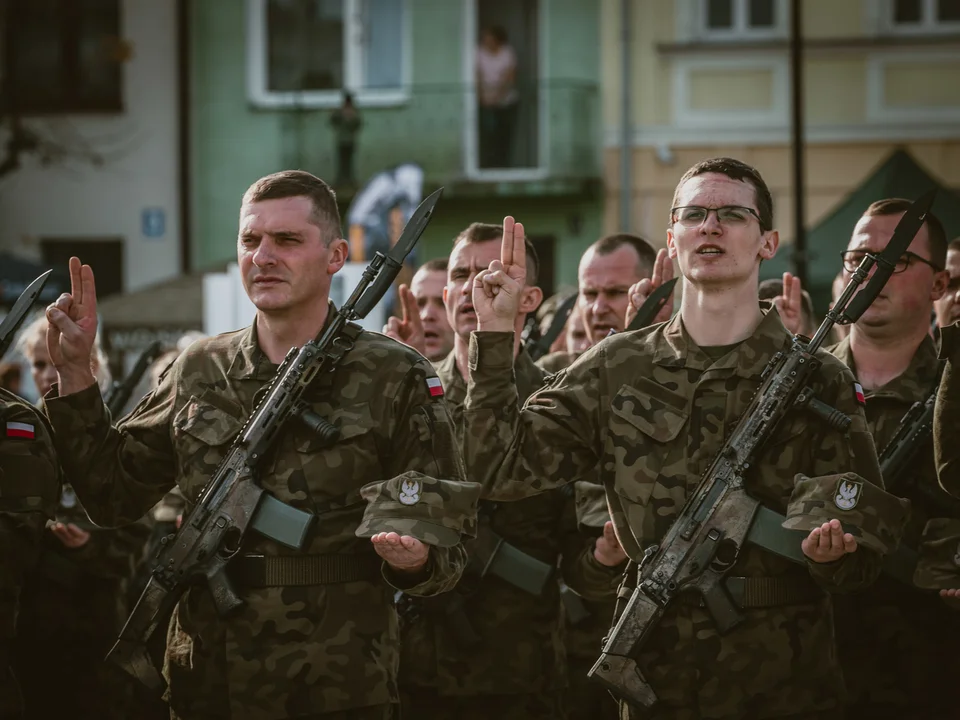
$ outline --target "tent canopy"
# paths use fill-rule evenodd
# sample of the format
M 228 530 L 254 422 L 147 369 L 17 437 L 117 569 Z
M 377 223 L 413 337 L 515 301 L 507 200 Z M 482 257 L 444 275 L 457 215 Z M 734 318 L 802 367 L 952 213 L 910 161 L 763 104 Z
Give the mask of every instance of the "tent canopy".
M 808 276 L 806 288 L 810 293 L 818 315 L 822 315 L 829 305 L 831 284 L 841 267 L 839 254 L 846 248 L 856 223 L 870 204 L 881 199 L 899 197 L 913 200 L 935 187 L 939 190 L 932 211 L 943 223 L 949 240 L 960 235 L 960 198 L 942 184 L 917 163 L 909 153 L 902 149 L 897 149 L 871 175 L 816 226 L 807 232 Z M 784 272 L 793 270 L 792 245 L 781 247 L 774 259 L 763 263 L 760 272 L 761 279 L 778 278 Z

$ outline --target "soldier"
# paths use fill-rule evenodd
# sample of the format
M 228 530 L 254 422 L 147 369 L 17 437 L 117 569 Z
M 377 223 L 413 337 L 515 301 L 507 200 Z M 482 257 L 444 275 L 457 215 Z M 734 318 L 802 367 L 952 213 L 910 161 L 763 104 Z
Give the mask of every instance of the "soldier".
M 629 300 L 629 289 L 642 279 L 650 277 L 657 259 L 657 253 L 648 241 L 638 236 L 625 233 L 618 233 L 601 238 L 588 248 L 582 257 L 578 269 L 579 305 L 583 314 L 584 324 L 591 343 L 595 345 L 611 333 L 623 331 Z
M 522 226 L 508 217 L 504 223 L 504 256 L 475 278 L 473 299 L 479 330 L 471 336 L 469 389 L 465 407 L 465 450 L 470 474 L 495 497 L 522 497 L 576 479 L 598 465 L 620 542 L 634 561 L 662 537 L 760 384 L 760 374 L 777 352 L 788 349 L 790 338 L 776 312 L 760 305 L 757 295 L 759 262 L 774 256 L 780 238 L 773 228 L 772 198 L 758 171 L 736 160 L 721 157 L 695 165 L 681 178 L 674 195 L 666 243 L 683 276 L 682 308 L 670 322 L 603 340 L 519 407 L 510 371 L 511 322 L 521 292 L 525 261 Z M 741 625 L 721 636 L 695 591 L 672 603 L 637 658 L 639 668 L 659 697 L 659 708 L 642 716 L 659 718 L 834 717 L 840 709 L 844 684 L 835 656 L 830 598 L 825 592 L 863 588 L 876 577 L 885 543 L 878 534 L 900 517 L 880 515 L 870 498 L 883 492 L 876 455 L 848 368 L 821 351 L 822 366 L 812 381 L 817 398 L 851 417 L 850 433 L 844 435 L 799 409 L 791 411 L 744 475 L 746 490 L 764 505 L 783 514 L 793 495 L 811 484 L 834 487 L 849 480 L 864 517 L 876 516 L 857 538 L 842 529 L 838 511 L 813 525 L 805 521 L 799 543 L 808 562 L 797 566 L 753 544 L 743 547 L 725 582 L 745 616 Z M 816 479 L 795 483 L 801 470 Z
M 433 368 L 419 355 L 378 334 L 361 332 L 335 371 L 317 377 L 305 398 L 309 408 L 339 428 L 339 439 L 331 445 L 301 424 L 286 426 L 262 466 L 261 485 L 279 500 L 319 517 L 299 553 L 251 531 L 227 567 L 244 604 L 234 614 L 220 618 L 207 587 L 191 587 L 176 607 L 164 667 L 172 718 L 275 720 L 283 718 L 388 718 L 396 713 L 397 622 L 391 599 L 396 588 L 415 595 L 447 591 L 458 579 L 465 559 L 457 532 L 434 533 L 423 514 L 447 512 L 457 528 L 468 526 L 475 510 L 460 499 L 480 489 L 462 482 L 462 469 Z M 241 203 L 238 260 L 246 293 L 258 310 L 251 327 L 193 343 L 173 364 L 156 390 L 115 428 L 110 428 L 89 370 L 89 355 L 97 321 L 93 270 L 71 258 L 72 290 L 47 309 L 53 328 L 47 339 L 61 384 L 46 400 L 47 413 L 57 433 L 62 464 L 95 520 L 112 525 L 138 518 L 176 484 L 191 508 L 253 408 L 258 391 L 271 381 L 288 350 L 317 337 L 332 315 L 329 293 L 332 276 L 343 267 L 349 246 L 342 237 L 335 195 L 326 183 L 304 171 L 285 171 L 261 178 L 248 189 Z M 394 501 L 390 517 L 362 524 L 369 488 L 379 491 L 388 480 Z
M 420 267 L 413 276 L 410 286 L 401 285 L 399 289 L 402 312 L 401 318 L 390 317 L 383 330 L 384 334 L 417 349 L 434 364 L 442 361 L 453 347 L 453 331 L 449 324 L 443 300 L 443 289 L 446 283 L 447 269 L 447 258 L 437 258 L 429 261 Z M 419 317 L 419 326 L 409 320 L 415 316 Z M 419 333 L 415 338 L 412 333 Z
M 597 540 L 585 548 L 574 522 L 574 505 L 565 493 L 555 492 L 511 503 L 481 503 L 478 539 L 466 545 L 472 560 L 457 590 L 432 602 L 404 601 L 402 619 L 401 693 L 404 713 L 416 718 L 545 719 L 566 717 L 561 695 L 565 680 L 561 609 L 558 587 L 552 576 L 562 551 L 565 557 L 566 581 L 576 587 L 600 585 L 611 592 L 625 557 L 616 545 Z M 461 428 L 469 336 L 477 324 L 471 294 L 474 276 L 500 254 L 502 226 L 473 223 L 456 238 L 450 259 L 444 297 L 450 325 L 456 329 L 454 348 L 437 369 L 456 428 Z M 527 243 L 528 262 L 521 299 L 514 318 L 513 369 L 521 399 L 541 385 L 545 375 L 520 347 L 519 334 L 527 314 L 539 305 L 543 294 L 536 284 L 538 267 L 533 247 Z M 501 537 L 503 541 L 484 576 L 485 550 L 496 546 Z M 530 581 L 538 572 L 538 582 L 517 582 L 518 577 Z
M 813 336 L 818 326 L 814 312 L 812 299 L 807 291 L 802 289 L 798 278 L 788 272 L 783 274 L 783 279 L 768 279 L 759 284 L 759 296 L 761 300 L 769 300 L 774 304 L 787 330 L 794 334 L 800 334 L 809 338 Z
M 578 305 L 573 307 L 565 325 L 562 338 L 564 349 L 549 353 L 535 363 L 545 370 L 548 374 L 552 374 L 565 368 L 590 347 L 591 343 L 584 324 L 582 310 Z
M 936 323 L 939 328 L 943 328 L 960 320 L 960 237 L 953 239 L 947 247 L 945 269 L 949 277 L 949 282 L 946 290 L 938 301 L 934 302 L 936 318 Z
M 952 647 L 960 631 L 960 617 L 934 596 L 883 575 L 868 593 L 836 597 L 835 606 L 837 636 L 842 667 L 848 685 L 850 717 L 934 718 L 950 716 L 955 705 L 950 679 L 960 673 Z M 923 403 L 936 387 L 939 377 L 937 353 L 927 328 L 934 302 L 942 296 L 949 280 L 944 268 L 946 241 L 942 224 L 930 213 L 881 293 L 852 328 L 847 338 L 829 350 L 849 367 L 863 387 L 867 422 L 878 449 L 884 448 L 892 438 L 902 417 L 915 402 Z M 927 522 L 933 518 L 960 517 L 960 504 L 941 491 L 937 484 L 930 440 L 918 447 L 910 477 L 883 477 L 888 491 L 912 501 L 911 517 L 904 530 L 903 542 L 914 549 L 920 545 Z M 871 204 L 857 223 L 842 262 L 847 282 L 866 252 L 881 252 L 911 202 L 901 199 L 886 199 Z
M 43 415 L 33 407 L 8 391 L 0 389 L 0 519 L 0 585 L 3 589 L 0 595 L 0 718 L 22 718 L 24 710 L 22 697 L 12 666 L 13 647 L 21 601 L 21 591 L 27 575 L 35 566 L 39 558 L 46 521 L 54 516 L 60 491 L 60 475 L 54 448 L 52 433 Z
M 38 568 L 29 576 L 22 593 L 21 631 L 17 640 L 15 663 L 22 686 L 27 718 L 44 718 L 66 713 L 105 720 L 126 716 L 135 683 L 118 668 L 102 662 L 121 629 L 128 610 L 128 587 L 136 566 L 143 561 L 152 527 L 150 518 L 118 529 L 104 529 L 92 524 L 72 485 L 64 482 L 55 515 L 44 534 Z M 42 315 L 25 328 L 18 341 L 18 347 L 30 365 L 33 381 L 42 398 L 49 391 L 58 378 L 46 346 L 48 322 Z M 98 388 L 110 387 L 110 374 L 98 338 L 94 343 L 90 372 L 97 378 Z M 50 682 L 55 683 L 59 692 L 50 692 Z M 48 652 L 51 647 L 57 647 L 55 655 Z

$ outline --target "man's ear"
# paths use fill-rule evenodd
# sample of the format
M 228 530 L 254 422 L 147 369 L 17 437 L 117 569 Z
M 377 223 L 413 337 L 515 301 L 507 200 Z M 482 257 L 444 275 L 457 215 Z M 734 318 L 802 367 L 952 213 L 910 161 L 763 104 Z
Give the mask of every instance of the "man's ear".
M 672 229 L 668 228 L 667 233 L 667 244 L 668 256 L 672 259 L 676 259 L 678 255 L 673 233 Z
M 767 260 L 772 259 L 775 255 L 779 245 L 779 234 L 777 230 L 773 230 L 763 233 L 761 245 L 758 254 L 761 260 Z
M 933 281 L 930 300 L 935 301 L 940 300 L 946 292 L 949 285 L 950 279 L 949 273 L 945 270 L 934 273 Z
M 445 306 L 446 306 L 447 301 L 448 297 L 448 289 L 446 285 L 445 285 L 442 290 L 442 300 Z
M 529 286 L 524 288 L 521 294 L 521 298 L 520 305 L 518 310 L 519 314 L 527 314 L 535 311 L 540 304 L 543 298 L 543 293 L 540 287 L 533 286 Z
M 328 275 L 332 275 L 341 270 L 347 259 L 349 250 L 349 246 L 346 240 L 339 238 L 331 242 L 330 247 L 330 257 L 327 268 Z

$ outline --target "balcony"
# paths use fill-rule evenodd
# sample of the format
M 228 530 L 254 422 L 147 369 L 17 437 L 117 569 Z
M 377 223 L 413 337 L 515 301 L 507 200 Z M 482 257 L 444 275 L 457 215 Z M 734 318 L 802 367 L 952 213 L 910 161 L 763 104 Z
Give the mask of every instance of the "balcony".
M 448 193 L 465 196 L 514 195 L 562 195 L 599 193 L 601 172 L 600 109 L 599 88 L 596 83 L 576 80 L 552 80 L 518 88 L 519 99 L 514 109 L 500 114 L 480 112 L 473 85 L 413 85 L 406 91 L 406 102 L 391 108 L 360 107 L 363 124 L 357 143 L 356 173 L 361 183 L 379 171 L 403 163 L 416 163 L 424 169 L 427 189 L 444 184 Z M 327 126 L 330 110 L 296 109 L 275 111 L 283 114 L 285 155 L 289 166 L 302 167 L 332 179 L 336 162 L 334 143 Z M 485 123 L 486 134 L 481 134 L 481 122 Z

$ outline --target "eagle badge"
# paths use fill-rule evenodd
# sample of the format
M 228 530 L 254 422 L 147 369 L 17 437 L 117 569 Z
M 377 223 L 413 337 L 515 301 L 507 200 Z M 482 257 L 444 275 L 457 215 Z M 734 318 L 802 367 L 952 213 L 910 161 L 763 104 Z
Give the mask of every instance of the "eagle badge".
M 846 479 L 842 479 L 838 485 L 834 500 L 836 507 L 845 511 L 851 510 L 855 508 L 861 496 L 863 483 L 860 481 Z
M 419 481 L 410 479 L 405 479 L 401 481 L 398 499 L 401 504 L 408 505 L 414 505 L 418 503 L 421 497 L 421 485 Z

